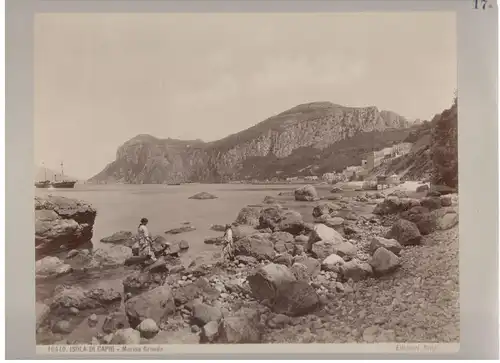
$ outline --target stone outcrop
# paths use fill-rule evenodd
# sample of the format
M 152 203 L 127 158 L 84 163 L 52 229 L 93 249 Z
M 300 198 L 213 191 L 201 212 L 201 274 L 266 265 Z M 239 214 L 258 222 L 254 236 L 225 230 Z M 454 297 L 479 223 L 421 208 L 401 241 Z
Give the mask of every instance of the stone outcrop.
M 72 249 L 90 242 L 93 234 L 93 227 L 96 215 L 96 210 L 89 204 L 83 201 L 57 196 L 50 195 L 46 197 L 35 197 L 35 246 L 37 259 L 51 254 Z

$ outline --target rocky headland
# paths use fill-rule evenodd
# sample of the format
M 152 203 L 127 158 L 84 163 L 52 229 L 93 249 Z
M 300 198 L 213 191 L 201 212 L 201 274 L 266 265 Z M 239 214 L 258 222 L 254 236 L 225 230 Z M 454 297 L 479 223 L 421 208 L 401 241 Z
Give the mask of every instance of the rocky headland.
M 279 205 L 271 194 L 260 206 L 244 206 L 234 220 L 235 262 L 224 263 L 220 252 L 204 252 L 186 262 L 180 258 L 183 250 L 189 249 L 189 241 L 174 242 L 168 239 L 173 232 L 154 238 L 154 249 L 160 261 L 152 265 L 133 261 L 135 236 L 131 231 L 120 231 L 102 240 L 107 248 L 90 249 L 74 248 L 91 234 L 95 211 L 84 202 L 52 198 L 35 200 L 35 210 L 54 211 L 36 214 L 45 229 L 38 229 L 35 246 L 59 246 L 53 249 L 44 248 L 45 256 L 36 262 L 37 284 L 82 273 L 95 274 L 94 284 L 83 286 L 63 282 L 36 303 L 38 344 L 102 344 L 319 343 L 372 342 L 459 342 L 458 263 L 458 196 L 454 194 L 442 195 L 434 191 L 363 192 L 349 198 L 336 191 L 329 196 L 320 196 L 312 185 L 298 189 L 289 197 L 309 203 L 314 223 L 305 222 L 302 214 L 287 207 L 282 198 Z M 60 227 L 68 218 L 79 225 L 73 228 Z M 57 257 L 48 251 L 59 251 L 61 246 L 70 251 Z M 175 235 L 188 231 L 196 226 L 185 225 Z M 120 271 L 108 280 L 105 271 Z M 204 242 L 218 245 L 222 240 L 216 238 Z

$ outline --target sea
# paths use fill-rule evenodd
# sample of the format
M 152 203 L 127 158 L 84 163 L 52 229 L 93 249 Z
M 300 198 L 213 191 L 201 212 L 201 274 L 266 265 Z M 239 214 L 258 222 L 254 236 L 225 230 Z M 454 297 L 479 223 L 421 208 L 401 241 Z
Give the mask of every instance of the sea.
M 153 185 L 109 184 L 105 185 L 77 184 L 74 189 L 36 189 L 36 195 L 40 196 L 49 194 L 79 199 L 88 202 L 97 210 L 92 241 L 93 249 L 110 247 L 100 240 L 119 231 L 127 231 L 136 232 L 140 219 L 144 217 L 149 219 L 148 227 L 152 235 L 161 235 L 171 242 L 186 240 L 190 246 L 187 252 L 182 254 L 182 260 L 187 261 L 206 251 L 221 250 L 220 246 L 204 244 L 205 238 L 220 236 L 224 233 L 209 229 L 214 224 L 227 224 L 233 222 L 242 208 L 246 206 L 261 205 L 266 196 L 272 196 L 283 206 L 300 212 L 305 221 L 313 222 L 312 211 L 317 202 L 300 202 L 294 200 L 293 191 L 299 186 L 291 184 L 215 184 Z M 98 276 L 94 274 L 82 276 L 74 275 L 64 276 L 53 281 L 37 282 L 37 300 L 43 300 L 51 295 L 54 287 L 61 283 L 67 283 L 88 286 L 98 280 L 113 279 L 122 281 L 125 271 L 115 270 L 107 272 L 99 271 Z M 168 230 L 180 227 L 187 221 L 197 230 L 176 235 L 164 234 Z M 197 200 L 188 198 L 200 192 L 207 192 L 215 195 L 218 199 Z M 331 185 L 317 184 L 316 188 L 320 197 L 330 195 Z M 354 191 L 347 191 L 342 195 L 351 195 L 359 193 Z

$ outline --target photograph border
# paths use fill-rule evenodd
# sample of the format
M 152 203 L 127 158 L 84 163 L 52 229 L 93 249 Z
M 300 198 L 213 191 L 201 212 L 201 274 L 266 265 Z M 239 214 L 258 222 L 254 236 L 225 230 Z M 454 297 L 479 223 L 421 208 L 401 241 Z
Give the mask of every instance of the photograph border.
M 321 1 L 274 0 L 265 1 L 187 1 L 173 0 L 139 1 L 135 0 L 117 1 L 106 0 L 94 1 L 6 0 L 6 220 L 5 254 L 6 354 L 7 359 L 60 358 L 139 358 L 226 359 L 230 353 L 230 359 L 367 359 L 494 359 L 498 357 L 498 114 L 497 106 L 498 58 L 498 11 L 496 2 L 489 0 L 486 9 L 474 9 L 472 0 L 393 1 L 364 0 L 350 1 L 325 0 Z M 174 345 L 158 354 L 130 353 L 124 355 L 88 354 L 37 354 L 35 339 L 34 234 L 33 185 L 34 141 L 33 119 L 34 69 L 33 22 L 36 13 L 113 12 L 254 12 L 366 12 L 431 11 L 456 11 L 457 32 L 459 175 L 460 201 L 460 345 L 459 352 L 435 350 L 413 353 L 415 344 L 400 344 L 401 349 L 389 348 L 385 345 L 297 344 L 258 344 L 259 354 L 254 354 L 256 345 L 199 345 L 194 355 L 186 344 L 183 355 Z

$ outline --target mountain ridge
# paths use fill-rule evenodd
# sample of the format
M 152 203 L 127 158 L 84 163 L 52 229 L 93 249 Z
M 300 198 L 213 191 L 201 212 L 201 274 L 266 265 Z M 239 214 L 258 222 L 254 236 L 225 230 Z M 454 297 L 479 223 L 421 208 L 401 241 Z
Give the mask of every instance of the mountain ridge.
M 322 101 L 301 104 L 270 117 L 246 129 L 215 141 L 164 139 L 145 134 L 135 136 L 118 147 L 115 160 L 108 164 L 100 173 L 88 180 L 94 182 L 159 183 L 184 182 L 188 181 L 205 182 L 217 182 L 249 178 L 243 163 L 250 158 L 269 158 L 286 159 L 302 148 L 310 148 L 321 151 L 340 141 L 352 138 L 361 133 L 382 133 L 388 130 L 397 130 L 406 129 L 412 125 L 406 118 L 392 111 L 380 110 L 376 106 L 362 107 L 350 107 Z

